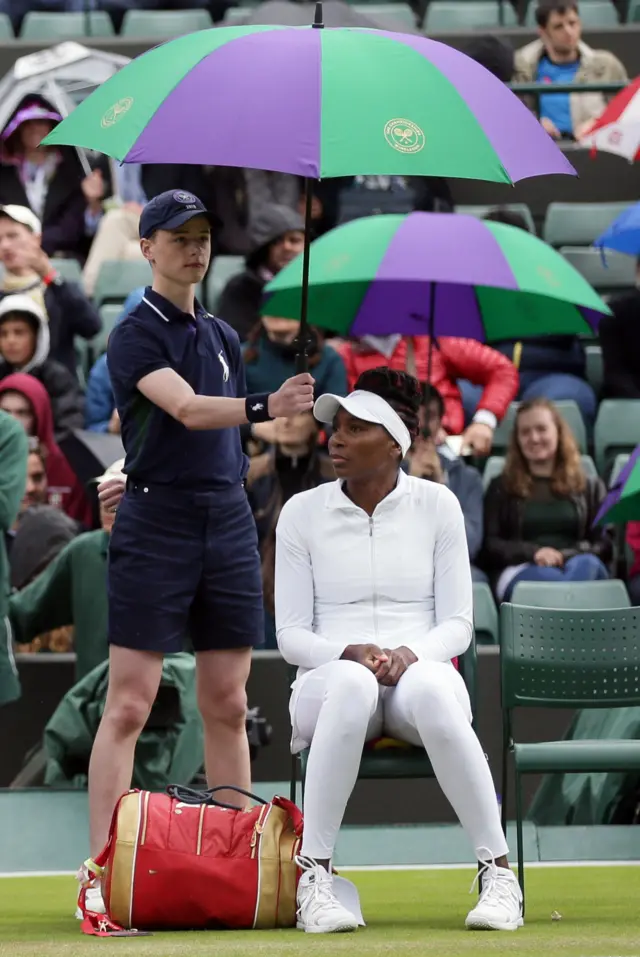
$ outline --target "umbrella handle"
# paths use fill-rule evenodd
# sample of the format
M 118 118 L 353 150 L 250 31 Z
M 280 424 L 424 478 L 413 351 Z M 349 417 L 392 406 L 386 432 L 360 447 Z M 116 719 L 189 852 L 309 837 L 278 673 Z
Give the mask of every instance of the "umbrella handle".
M 313 179 L 306 177 L 305 182 L 305 213 L 304 236 L 303 264 L 300 325 L 298 337 L 299 345 L 299 350 L 296 355 L 296 374 L 308 372 L 308 357 L 307 352 L 309 336 L 308 319 L 307 321 L 308 308 L 310 250 L 312 223 Z

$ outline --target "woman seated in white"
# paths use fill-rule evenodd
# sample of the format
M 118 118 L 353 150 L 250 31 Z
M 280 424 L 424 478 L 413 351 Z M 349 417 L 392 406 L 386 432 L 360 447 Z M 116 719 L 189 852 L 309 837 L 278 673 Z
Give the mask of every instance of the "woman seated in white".
M 294 753 L 310 745 L 305 787 L 303 844 L 298 862 L 303 871 L 298 890 L 298 927 L 312 933 L 356 931 L 358 921 L 337 899 L 331 875 L 331 861 L 347 802 L 355 784 L 364 743 L 382 733 L 425 748 L 440 786 L 453 807 L 483 867 L 481 898 L 465 920 L 469 929 L 514 930 L 523 924 L 521 890 L 508 864 L 493 780 L 481 746 L 472 728 L 470 703 L 465 683 L 451 661 L 467 649 L 472 639 L 472 588 L 464 521 L 457 499 L 445 486 L 406 475 L 399 467 L 418 431 L 420 384 L 409 375 L 382 368 L 364 373 L 347 399 L 324 394 L 313 410 L 317 420 L 334 425 L 328 446 L 338 480 L 295 495 L 283 507 L 277 527 L 275 598 L 277 641 L 284 659 L 299 668 L 291 699 Z

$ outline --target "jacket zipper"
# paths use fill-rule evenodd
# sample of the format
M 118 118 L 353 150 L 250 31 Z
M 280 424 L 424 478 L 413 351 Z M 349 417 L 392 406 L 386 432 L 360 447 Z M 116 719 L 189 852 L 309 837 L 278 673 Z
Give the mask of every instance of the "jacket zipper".
M 369 530 L 371 557 L 371 563 L 373 587 L 373 612 L 374 632 L 376 644 L 378 643 L 378 626 L 377 603 L 376 578 L 375 552 L 374 535 L 374 522 L 373 517 L 369 517 Z

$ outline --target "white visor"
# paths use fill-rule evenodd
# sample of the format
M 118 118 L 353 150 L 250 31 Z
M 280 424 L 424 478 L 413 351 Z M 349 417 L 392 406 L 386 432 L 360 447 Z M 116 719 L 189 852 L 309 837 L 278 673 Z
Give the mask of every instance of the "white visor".
M 375 393 L 363 390 L 357 390 L 344 397 L 332 394 L 324 394 L 317 399 L 314 406 L 314 416 L 319 422 L 332 424 L 338 411 L 341 407 L 355 418 L 382 426 L 400 447 L 404 457 L 410 449 L 412 442 L 408 429 L 388 402 Z

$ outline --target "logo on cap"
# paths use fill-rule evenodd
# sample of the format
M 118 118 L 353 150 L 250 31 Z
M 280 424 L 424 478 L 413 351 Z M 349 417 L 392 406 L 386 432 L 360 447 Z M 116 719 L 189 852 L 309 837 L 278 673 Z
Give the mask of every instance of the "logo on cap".
M 404 118 L 397 118 L 389 121 L 384 128 L 384 135 L 387 142 L 391 147 L 400 152 L 405 153 L 415 153 L 421 151 L 425 145 L 425 135 L 422 129 L 412 121 Z
M 196 197 L 189 193 L 185 192 L 178 191 L 173 193 L 173 199 L 177 202 L 184 204 L 193 204 L 197 203 Z
M 104 114 L 101 121 L 101 126 L 106 129 L 116 124 L 130 109 L 134 102 L 133 97 L 124 97 L 111 106 Z

